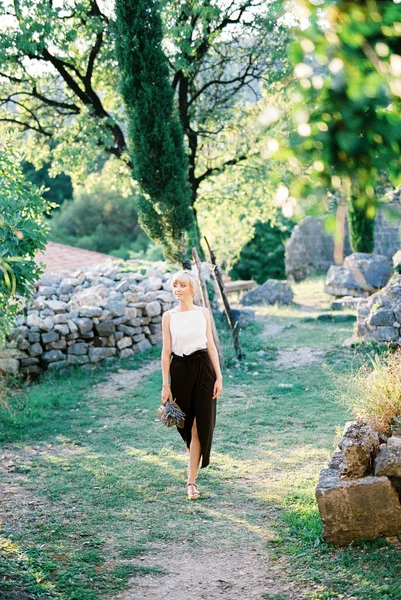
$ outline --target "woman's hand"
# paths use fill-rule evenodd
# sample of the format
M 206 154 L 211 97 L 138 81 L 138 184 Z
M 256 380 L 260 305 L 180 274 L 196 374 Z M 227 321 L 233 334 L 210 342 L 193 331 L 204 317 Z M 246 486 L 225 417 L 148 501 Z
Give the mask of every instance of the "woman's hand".
M 161 400 L 163 405 L 166 403 L 169 398 L 171 394 L 170 386 L 168 384 L 164 384 L 162 388 L 161 396 Z
M 212 399 L 215 400 L 222 392 L 222 378 L 220 377 L 216 379 L 214 386 L 213 394 Z

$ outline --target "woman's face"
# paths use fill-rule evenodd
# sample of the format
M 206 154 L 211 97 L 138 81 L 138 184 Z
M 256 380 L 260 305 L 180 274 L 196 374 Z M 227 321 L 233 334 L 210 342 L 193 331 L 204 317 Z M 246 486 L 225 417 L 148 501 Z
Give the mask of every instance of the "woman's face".
M 186 301 L 192 300 L 193 294 L 192 289 L 189 282 L 183 281 L 175 281 L 173 284 L 173 293 L 176 299 Z

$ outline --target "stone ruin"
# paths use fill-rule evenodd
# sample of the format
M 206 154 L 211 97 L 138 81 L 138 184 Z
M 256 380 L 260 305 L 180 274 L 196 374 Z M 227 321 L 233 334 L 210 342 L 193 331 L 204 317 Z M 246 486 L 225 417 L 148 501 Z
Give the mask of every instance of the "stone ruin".
M 388 343 L 394 346 L 401 346 L 401 275 L 399 275 L 386 286 L 366 299 L 361 299 L 358 304 L 357 311 L 357 324 L 355 333 L 357 340 L 366 343 L 372 342 L 383 343 Z
M 324 228 L 324 221 L 321 217 L 307 216 L 298 224 L 294 228 L 285 248 L 285 266 L 287 279 L 299 282 L 314 274 L 327 272 L 330 266 L 334 264 L 334 247 L 333 236 L 326 232 Z M 379 208 L 375 219 L 374 242 L 374 252 L 391 258 L 401 246 L 400 235 L 400 218 L 390 220 L 386 217 L 385 209 Z M 391 193 L 392 198 L 388 205 L 399 214 L 401 210 L 400 201 L 401 189 Z M 350 246 L 348 228 L 346 222 L 344 248 L 343 252 L 345 257 L 353 252 Z
M 384 287 L 388 282 L 393 273 L 393 264 L 390 258 L 383 255 L 363 253 L 352 253 L 344 259 L 343 265 L 339 266 L 331 266 L 328 271 L 324 287 L 324 291 L 328 294 L 337 297 L 366 297 Z
M 343 546 L 360 539 L 367 539 L 383 535 L 390 536 L 401 534 L 401 430 L 396 428 L 390 438 L 373 430 L 368 424 L 354 423 L 347 427 L 343 437 L 327 468 L 322 470 L 316 490 L 316 497 L 324 528 L 324 537 L 331 543 L 338 546 Z
M 14 327 L 6 338 L 6 343 L 0 350 L 0 372 L 13 375 L 37 376 L 46 370 L 61 371 L 77 366 L 87 368 L 105 359 L 128 357 L 161 342 L 161 328 L 162 314 L 177 304 L 170 287 L 169 281 L 171 274 L 164 263 L 154 263 L 150 268 L 130 272 L 130 261 L 114 263 L 104 263 L 95 268 L 42 276 L 37 285 L 37 291 L 31 301 L 22 308 Z M 210 279 L 209 269 L 204 267 L 204 275 Z
M 264 305 L 285 304 L 292 304 L 294 294 L 290 285 L 287 281 L 283 281 L 271 279 L 270 278 L 256 288 L 244 294 L 241 299 L 240 302 L 242 306 Z

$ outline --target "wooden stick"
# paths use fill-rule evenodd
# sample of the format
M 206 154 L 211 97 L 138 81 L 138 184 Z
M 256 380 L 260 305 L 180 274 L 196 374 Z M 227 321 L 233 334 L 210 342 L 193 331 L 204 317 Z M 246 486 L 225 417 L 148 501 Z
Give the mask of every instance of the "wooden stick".
M 238 324 L 234 319 L 224 286 L 221 273 L 216 261 L 214 250 L 210 248 L 210 246 L 206 237 L 204 238 L 208 248 L 211 260 L 213 273 L 218 287 L 230 328 L 231 328 L 235 352 L 238 359 L 241 359 L 243 355 L 239 339 Z
M 223 358 L 221 346 L 218 335 L 217 330 L 214 319 L 210 304 L 206 285 L 205 280 L 201 271 L 201 262 L 197 251 L 195 247 L 192 248 L 192 253 L 195 263 L 197 269 L 201 292 L 203 301 L 203 305 L 208 308 L 211 316 L 211 320 L 212 332 L 214 340 L 219 357 L 220 362 L 223 363 Z

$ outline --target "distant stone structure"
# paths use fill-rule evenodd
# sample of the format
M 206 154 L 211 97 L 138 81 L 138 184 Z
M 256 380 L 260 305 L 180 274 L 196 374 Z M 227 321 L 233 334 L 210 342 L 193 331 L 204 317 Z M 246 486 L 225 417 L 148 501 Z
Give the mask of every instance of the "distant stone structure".
M 334 244 L 332 236 L 325 231 L 322 217 L 307 216 L 304 220 L 294 227 L 292 234 L 286 245 L 285 254 L 285 266 L 287 279 L 299 282 L 314 274 L 325 272 L 334 264 Z M 401 246 L 400 231 L 400 220 L 391 221 L 386 218 L 383 210 L 379 210 L 375 221 L 375 241 L 374 252 L 391 258 Z M 349 255 L 352 251 L 349 240 L 348 228 L 346 225 L 346 234 L 344 244 L 344 256 Z M 390 205 L 399 210 L 401 215 L 401 208 L 398 194 Z

